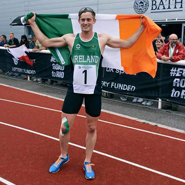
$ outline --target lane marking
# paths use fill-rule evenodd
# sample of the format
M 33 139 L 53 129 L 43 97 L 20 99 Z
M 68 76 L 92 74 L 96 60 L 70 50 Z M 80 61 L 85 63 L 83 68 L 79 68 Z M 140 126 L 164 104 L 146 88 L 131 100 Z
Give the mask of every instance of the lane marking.
M 180 141 L 185 142 L 185 139 L 181 139 L 176 137 L 170 136 L 164 134 L 160 134 L 155 132 L 145 130 L 133 127 L 120 124 L 112 122 L 99 119 L 98 121 L 101 122 L 112 125 L 121 127 L 130 129 L 142 132 L 145 132 L 146 133 L 155 135 L 168 138 L 171 139 L 177 140 Z M 11 102 L 12 103 L 28 106 L 41 109 L 57 112 L 61 113 L 63 112 L 55 109 L 54 109 L 43 107 L 35 105 L 24 103 L 18 102 L 11 100 L 4 99 L 0 98 L 1 101 Z M 77 114 L 78 117 L 86 118 L 87 117 L 83 115 Z
M 106 154 L 106 153 L 95 150 L 93 150 L 94 153 L 110 158 L 127 164 L 143 169 L 162 176 L 167 177 L 174 180 L 185 183 L 185 179 L 183 179 L 167 174 L 150 168 L 140 165 L 136 163 L 132 162 L 116 157 L 112 155 Z M 0 122 L 0 124 L 11 127 L 28 132 L 47 138 L 57 141 L 59 141 L 59 139 L 51 136 L 34 131 L 21 127 L 17 126 L 2 122 Z M 73 143 L 69 142 L 69 145 L 76 146 L 74 147 L 80 148 L 85 150 L 86 148 L 83 146 Z
M 1 182 L 7 185 L 15 185 L 15 184 L 1 177 L 0 178 L 0 182 Z
M 103 112 L 110 114 L 116 115 L 121 117 L 126 118 L 137 121 L 151 124 L 152 125 L 157 125 L 159 127 L 174 131 L 182 133 L 185 133 L 185 130 L 183 130 L 175 128 L 168 126 L 167 126 L 157 123 L 152 122 L 145 120 L 137 118 L 136 118 L 129 116 L 118 113 L 117 113 L 110 111 L 102 109 L 102 113 Z M 32 91 L 19 88 L 15 87 L 0 83 L 0 85 L 10 88 L 26 92 L 31 93 L 33 94 L 42 96 L 47 97 L 53 99 L 59 100 L 60 101 L 64 101 L 64 99 L 60 98 L 58 98 L 48 95 L 40 93 L 39 93 Z M 85 106 L 83 105 L 82 105 L 83 107 Z

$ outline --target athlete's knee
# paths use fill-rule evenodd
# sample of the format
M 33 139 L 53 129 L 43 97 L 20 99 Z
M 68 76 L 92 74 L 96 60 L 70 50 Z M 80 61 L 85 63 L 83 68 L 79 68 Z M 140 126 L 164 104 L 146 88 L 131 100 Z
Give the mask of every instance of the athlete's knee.
M 61 136 L 63 136 L 69 132 L 70 128 L 69 126 L 67 117 L 63 117 L 62 119 L 60 131 Z
M 96 125 L 88 125 L 87 127 L 87 131 L 92 134 L 95 133 L 96 129 Z

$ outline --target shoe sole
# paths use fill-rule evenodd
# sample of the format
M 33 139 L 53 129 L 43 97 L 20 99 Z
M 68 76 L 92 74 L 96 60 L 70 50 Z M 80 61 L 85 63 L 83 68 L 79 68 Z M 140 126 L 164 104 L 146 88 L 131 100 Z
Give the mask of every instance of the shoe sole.
M 60 171 L 61 167 L 64 165 L 69 162 L 69 160 L 67 161 L 61 165 L 62 166 L 58 169 L 59 170 L 54 172 L 50 172 L 50 171 L 48 172 L 53 174 L 58 172 L 58 171 Z

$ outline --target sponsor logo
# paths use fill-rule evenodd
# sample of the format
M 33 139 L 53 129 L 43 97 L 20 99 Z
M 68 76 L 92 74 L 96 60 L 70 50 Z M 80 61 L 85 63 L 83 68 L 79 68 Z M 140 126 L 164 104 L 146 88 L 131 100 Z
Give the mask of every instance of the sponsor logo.
M 96 50 L 96 45 L 92 45 L 91 49 L 92 48 L 94 50 Z
M 143 14 L 148 10 L 149 6 L 149 1 L 147 0 L 135 0 L 133 7 L 136 13 L 139 14 Z
M 79 50 L 80 50 L 80 44 L 76 44 L 76 49 Z

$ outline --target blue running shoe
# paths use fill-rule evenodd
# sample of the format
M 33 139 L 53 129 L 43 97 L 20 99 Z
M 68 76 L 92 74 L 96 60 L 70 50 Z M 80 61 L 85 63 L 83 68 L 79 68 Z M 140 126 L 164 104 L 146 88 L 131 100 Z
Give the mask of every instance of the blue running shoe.
M 55 173 L 59 171 L 61 166 L 69 161 L 69 155 L 67 154 L 66 158 L 59 156 L 58 160 L 54 163 L 53 163 L 49 169 L 50 174 L 51 173 Z
M 95 178 L 95 174 L 92 168 L 92 166 L 93 166 L 95 165 L 90 162 L 85 162 L 84 164 L 84 168 L 83 168 L 85 171 L 85 178 L 88 179 L 94 179 Z

